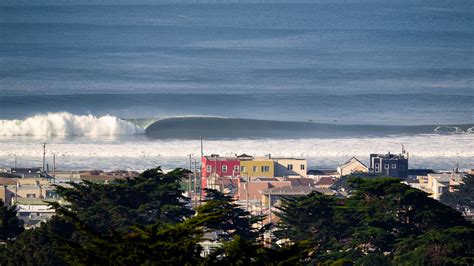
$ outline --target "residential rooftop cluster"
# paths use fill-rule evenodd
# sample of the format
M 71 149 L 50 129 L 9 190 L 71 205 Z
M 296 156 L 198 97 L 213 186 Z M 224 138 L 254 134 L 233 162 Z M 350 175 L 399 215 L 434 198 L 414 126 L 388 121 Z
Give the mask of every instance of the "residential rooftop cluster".
M 24 222 L 26 228 L 36 227 L 40 222 L 45 221 L 54 215 L 54 210 L 49 207 L 49 202 L 59 202 L 62 204 L 68 204 L 59 198 L 55 191 L 55 185 L 70 187 L 69 182 L 78 183 L 86 180 L 91 182 L 108 183 L 116 179 L 132 178 L 138 175 L 138 172 L 124 171 L 120 171 L 106 172 L 98 170 L 88 171 L 55 171 L 52 173 L 45 172 L 39 167 L 31 168 L 6 168 L 0 169 L 0 199 L 6 204 L 11 206 L 15 204 L 19 216 Z
M 254 214 L 267 215 L 267 222 L 275 222 L 276 216 L 270 215 L 280 203 L 282 198 L 304 196 L 315 191 L 326 195 L 347 196 L 347 192 L 337 184 L 344 176 L 357 175 L 374 177 L 381 176 L 401 178 L 406 184 L 429 193 L 432 198 L 439 200 L 443 193 L 452 192 L 466 174 L 474 174 L 474 170 L 467 172 L 461 172 L 456 169 L 450 171 L 438 172 L 428 169 L 409 169 L 409 157 L 407 152 L 403 151 L 399 154 L 370 154 L 368 166 L 356 157 L 351 157 L 334 169 L 308 169 L 307 159 L 299 158 L 273 157 L 269 154 L 261 157 L 244 154 L 232 156 L 220 156 L 216 154 L 201 156 L 201 166 L 196 162 L 187 180 L 183 180 L 184 194 L 191 198 L 193 206 L 197 206 L 204 199 L 207 189 L 214 189 L 233 197 L 239 205 Z M 16 205 L 20 218 L 24 221 L 27 228 L 33 227 L 53 216 L 55 212 L 48 206 L 49 202 L 56 201 L 66 205 L 55 192 L 54 185 L 67 186 L 72 182 L 77 183 L 87 181 L 107 184 L 116 179 L 123 179 L 136 177 L 140 173 L 131 171 L 117 171 L 107 172 L 99 170 L 85 171 L 63 171 L 55 170 L 51 173 L 37 168 L 8 168 L 0 169 L 0 198 L 8 205 Z

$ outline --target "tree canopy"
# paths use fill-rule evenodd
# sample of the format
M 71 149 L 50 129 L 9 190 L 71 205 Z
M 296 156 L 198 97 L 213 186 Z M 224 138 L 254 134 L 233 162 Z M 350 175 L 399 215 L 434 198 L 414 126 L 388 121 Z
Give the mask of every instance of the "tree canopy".
M 305 196 L 284 199 L 277 212 L 280 221 L 271 232 L 266 232 L 267 227 L 262 226 L 262 217 L 252 215 L 240 206 L 230 197 L 214 190 L 207 190 L 205 202 L 193 212 L 189 199 L 184 197 L 179 184 L 186 171 L 181 168 L 164 174 L 159 167 L 144 172 L 136 178 L 119 181 L 109 184 L 97 184 L 86 182 L 65 187 L 57 187 L 58 193 L 70 204 L 66 205 L 52 204 L 58 214 L 39 227 L 21 233 L 15 230 L 22 227 L 14 222 L 9 234 L 4 233 L 8 242 L 0 247 L 0 265 L 253 265 L 305 265 L 309 264 L 326 265 L 453 265 L 474 263 L 474 226 L 452 208 L 428 197 L 426 193 L 403 184 L 396 178 L 358 178 L 347 180 L 352 192 L 350 197 L 327 196 L 315 192 Z M 16 214 L 14 209 L 1 205 L 6 221 L 15 221 Z M 202 255 L 205 241 L 218 244 L 206 257 Z M 272 247 L 262 241 L 264 234 L 273 234 Z
M 466 175 L 462 180 L 459 185 L 454 186 L 454 192 L 448 193 L 443 193 L 440 198 L 441 202 L 442 202 L 451 207 L 463 213 L 463 214 L 474 213 L 474 175 Z

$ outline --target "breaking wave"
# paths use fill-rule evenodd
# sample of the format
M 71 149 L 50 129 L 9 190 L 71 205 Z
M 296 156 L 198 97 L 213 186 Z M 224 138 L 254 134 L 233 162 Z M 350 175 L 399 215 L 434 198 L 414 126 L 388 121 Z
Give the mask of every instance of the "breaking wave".
M 211 139 L 280 138 L 280 139 L 317 138 L 377 137 L 396 135 L 414 135 L 427 134 L 446 135 L 473 134 L 474 125 L 470 124 L 452 125 L 359 125 L 285 121 L 261 120 L 255 119 L 233 118 L 202 116 L 192 116 L 170 117 L 159 119 L 148 118 L 144 119 L 123 119 L 110 115 L 98 116 L 90 115 L 77 115 L 65 112 L 40 114 L 21 120 L 0 120 L 0 136 L 87 136 L 94 137 L 105 136 L 146 134 L 146 136 L 155 139 L 195 139 L 201 137 Z
M 89 115 L 76 115 L 65 112 L 60 113 L 52 113 L 36 115 L 22 120 L 0 120 L 0 136 L 67 136 L 71 135 L 82 136 L 101 136 L 124 135 L 131 135 L 144 133 L 144 129 L 132 123 L 110 115 L 99 116 Z
M 472 134 L 474 125 L 470 124 L 452 125 L 372 125 L 350 124 L 337 124 L 306 122 L 278 121 L 236 118 L 208 117 L 174 117 L 159 120 L 153 123 L 146 128 L 146 135 L 152 138 L 163 139 L 167 138 L 188 139 L 193 139 L 201 137 L 214 139 L 237 138 L 335 138 L 358 137 L 377 137 L 395 135 L 409 135 L 432 134 L 440 135 L 453 134 Z

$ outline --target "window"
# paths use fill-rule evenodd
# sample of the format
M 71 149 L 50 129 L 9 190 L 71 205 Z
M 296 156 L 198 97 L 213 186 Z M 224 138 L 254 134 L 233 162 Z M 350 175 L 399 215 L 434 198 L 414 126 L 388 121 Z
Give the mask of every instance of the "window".
M 375 168 L 375 173 L 379 173 L 379 163 L 375 163 L 375 165 L 374 163 L 375 167 L 374 170 Z
M 389 164 L 385 164 L 384 167 L 384 169 L 389 169 L 390 165 Z
M 253 172 L 258 172 L 258 167 L 257 166 L 253 166 Z
M 240 172 L 246 172 L 246 167 L 245 166 L 241 166 L 240 168 Z
M 212 170 L 212 166 L 211 165 L 207 165 L 206 170 L 207 172 L 211 172 Z
M 392 164 L 391 167 L 392 169 L 396 169 L 396 167 L 397 169 L 396 164 Z
M 46 198 L 57 198 L 57 195 L 55 191 L 53 191 L 47 190 L 46 193 Z
M 270 168 L 269 170 L 269 166 L 262 166 L 261 169 L 262 172 L 269 172 Z
M 239 167 L 240 166 L 236 165 L 234 167 L 234 172 L 239 172 Z
M 226 173 L 228 169 L 227 166 L 228 165 L 222 165 L 222 172 L 225 173 Z
M 36 198 L 36 194 L 27 194 L 27 198 Z
M 375 168 L 379 168 L 379 163 L 375 163 Z
M 300 165 L 300 170 L 305 170 L 305 165 L 303 164 Z
M 287 167 L 288 170 L 293 170 L 293 165 L 292 164 L 288 164 Z

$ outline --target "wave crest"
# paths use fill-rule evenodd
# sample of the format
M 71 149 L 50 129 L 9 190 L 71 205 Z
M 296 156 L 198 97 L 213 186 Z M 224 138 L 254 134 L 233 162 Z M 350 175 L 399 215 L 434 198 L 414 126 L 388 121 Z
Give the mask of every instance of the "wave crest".
M 106 115 L 98 117 L 93 115 L 76 115 L 65 112 L 60 113 L 52 113 L 36 115 L 23 120 L 0 120 L 0 136 L 66 136 L 70 135 L 89 136 L 131 135 L 144 133 L 144 129 L 132 123 L 110 115 Z

